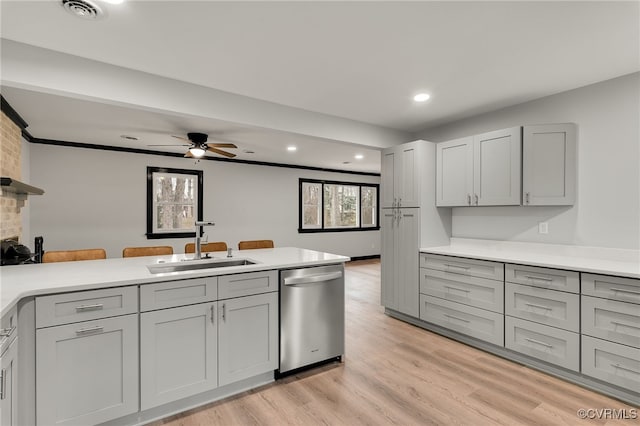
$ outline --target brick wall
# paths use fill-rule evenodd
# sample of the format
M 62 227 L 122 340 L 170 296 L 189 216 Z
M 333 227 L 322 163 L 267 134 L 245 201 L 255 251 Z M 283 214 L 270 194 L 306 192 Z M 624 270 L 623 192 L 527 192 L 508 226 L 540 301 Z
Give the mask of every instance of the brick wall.
M 13 178 L 17 180 L 21 180 L 21 147 L 22 141 L 20 128 L 2 112 L 0 118 L 0 176 Z M 16 195 L 12 193 L 5 193 L 4 190 L 0 198 L 0 239 L 18 236 L 21 237 L 22 228 L 21 217 L 17 201 Z

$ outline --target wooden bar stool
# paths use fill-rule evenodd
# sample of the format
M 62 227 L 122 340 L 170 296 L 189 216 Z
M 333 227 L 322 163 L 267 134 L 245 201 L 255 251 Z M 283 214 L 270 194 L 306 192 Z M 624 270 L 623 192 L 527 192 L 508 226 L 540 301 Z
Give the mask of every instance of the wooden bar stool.
M 240 241 L 238 244 L 238 250 L 256 249 L 269 248 L 274 248 L 274 244 L 273 240 L 253 240 L 249 241 Z
M 173 255 L 173 247 L 169 246 L 151 246 L 149 247 L 128 247 L 123 249 L 122 257 L 139 257 L 146 256 L 169 255 Z
M 224 242 L 210 242 L 212 243 L 201 244 L 201 251 L 204 252 L 227 251 L 227 244 Z M 195 243 L 187 243 L 184 249 L 186 253 L 195 253 Z
M 48 251 L 44 253 L 42 260 L 43 263 L 63 262 L 72 261 L 106 259 L 106 254 L 105 249 L 97 248 L 95 249 L 82 249 L 78 250 L 56 251 Z

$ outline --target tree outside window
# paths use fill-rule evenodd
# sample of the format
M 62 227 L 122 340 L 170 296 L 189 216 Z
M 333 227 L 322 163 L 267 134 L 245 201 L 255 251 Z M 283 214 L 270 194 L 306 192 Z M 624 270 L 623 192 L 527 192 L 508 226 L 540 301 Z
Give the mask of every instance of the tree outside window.
M 203 175 L 202 171 L 148 167 L 147 172 L 147 238 L 153 239 L 166 238 L 195 237 L 194 221 L 202 219 L 202 185 Z

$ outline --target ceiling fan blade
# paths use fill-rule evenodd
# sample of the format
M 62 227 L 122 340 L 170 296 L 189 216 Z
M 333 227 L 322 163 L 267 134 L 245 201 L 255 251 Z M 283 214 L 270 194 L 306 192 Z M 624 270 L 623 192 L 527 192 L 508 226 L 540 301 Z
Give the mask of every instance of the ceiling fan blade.
M 237 146 L 235 144 L 231 143 L 207 143 L 208 146 L 211 146 L 219 148 L 237 148 Z
M 207 150 L 224 156 L 231 158 L 235 157 L 237 155 L 209 146 L 208 146 Z
M 184 156 L 184 157 L 189 158 L 194 158 L 193 154 L 189 151 L 187 151 L 187 152 Z
M 183 140 L 190 142 L 192 142 L 189 139 L 181 136 L 171 135 L 172 137 Z

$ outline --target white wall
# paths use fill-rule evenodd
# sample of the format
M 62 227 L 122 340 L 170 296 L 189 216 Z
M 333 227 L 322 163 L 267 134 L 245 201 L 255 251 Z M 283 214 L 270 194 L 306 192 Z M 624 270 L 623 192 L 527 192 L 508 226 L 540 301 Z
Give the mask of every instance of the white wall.
M 204 170 L 204 220 L 214 220 L 216 226 L 205 229 L 210 241 L 223 241 L 235 249 L 239 240 L 272 239 L 277 246 L 295 246 L 350 256 L 376 255 L 380 253 L 380 231 L 298 234 L 298 177 L 306 178 L 375 183 L 381 182 L 379 177 L 211 161 L 199 161 L 171 157 L 35 144 L 30 144 L 30 183 L 45 190 L 45 195 L 32 198 L 30 222 L 31 241 L 38 235 L 44 236 L 44 250 L 56 250 L 101 247 L 106 248 L 108 257 L 120 257 L 125 246 L 172 245 L 176 253 L 183 253 L 184 244 L 194 239 L 175 239 L 147 240 L 145 236 L 146 228 L 146 166 L 152 166 Z
M 459 237 L 541 242 L 636 249 L 640 249 L 640 72 L 525 103 L 516 106 L 458 121 L 419 132 L 418 137 L 437 142 L 517 125 L 572 122 L 578 125 L 577 186 L 577 201 L 573 207 L 509 207 L 453 208 L 452 236 Z M 537 227 L 540 221 L 549 221 L 549 235 L 538 234 Z

